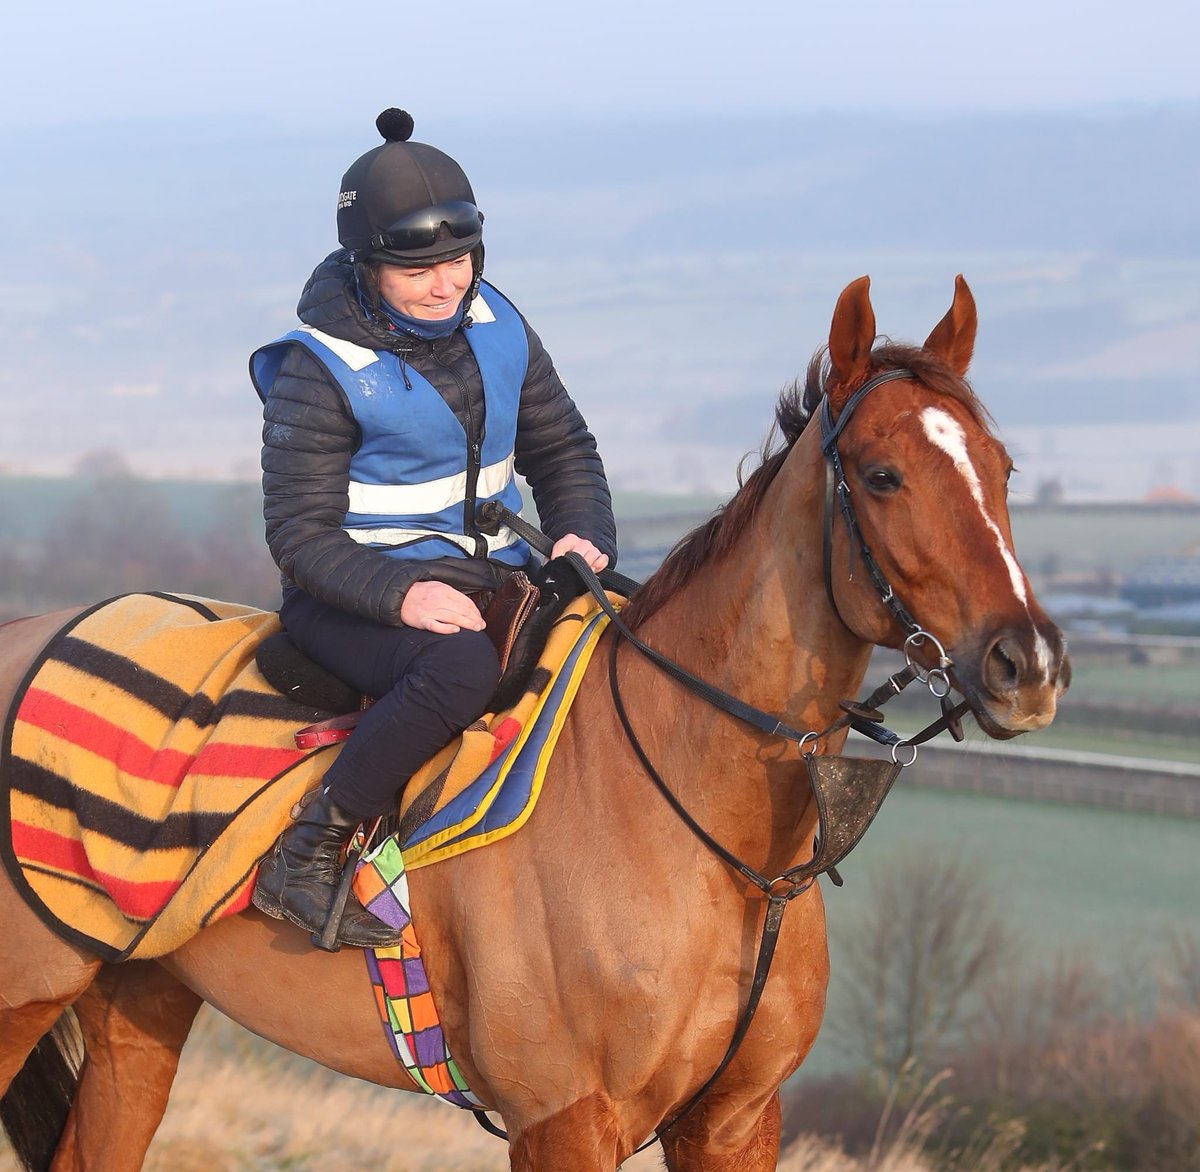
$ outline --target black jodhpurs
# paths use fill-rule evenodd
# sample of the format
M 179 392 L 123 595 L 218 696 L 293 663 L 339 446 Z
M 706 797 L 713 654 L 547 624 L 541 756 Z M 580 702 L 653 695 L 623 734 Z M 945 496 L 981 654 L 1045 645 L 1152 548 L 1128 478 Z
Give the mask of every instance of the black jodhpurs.
M 485 632 L 462 631 L 446 635 L 403 626 L 383 626 L 328 606 L 295 588 L 286 591 L 280 615 L 290 637 L 307 656 L 376 700 L 345 745 L 323 781 L 340 807 L 363 819 L 395 810 L 398 795 L 414 771 L 484 712 L 501 676 L 498 655 Z

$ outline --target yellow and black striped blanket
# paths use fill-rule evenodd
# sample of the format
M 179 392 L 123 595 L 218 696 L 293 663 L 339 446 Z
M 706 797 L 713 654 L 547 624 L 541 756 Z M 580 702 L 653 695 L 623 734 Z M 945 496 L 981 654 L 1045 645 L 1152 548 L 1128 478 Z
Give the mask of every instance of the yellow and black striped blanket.
M 8 872 L 26 899 L 58 933 L 109 961 L 165 954 L 213 919 L 245 908 L 259 860 L 287 823 L 293 805 L 317 780 L 331 760 L 328 750 L 300 751 L 293 742 L 295 729 L 324 715 L 276 693 L 260 676 L 253 659 L 260 641 L 279 628 L 277 615 L 233 604 L 170 595 L 129 595 L 92 608 L 59 633 L 34 666 L 6 722 L 0 771 L 0 827 L 0 846 Z
M 30 670 L 9 711 L 0 746 L 0 859 L 25 900 L 55 932 L 109 961 L 150 958 L 170 952 L 217 918 L 246 909 L 258 863 L 288 823 L 294 807 L 332 763 L 340 745 L 300 751 L 293 740 L 296 730 L 326 715 L 279 694 L 263 678 L 254 661 L 260 642 L 280 628 L 277 615 L 233 604 L 168 594 L 138 594 L 111 600 L 84 613 L 58 633 Z M 524 825 L 537 801 L 560 730 L 608 619 L 588 598 L 578 600 L 555 624 L 523 697 L 507 712 L 486 715 L 415 774 L 406 787 L 401 808 L 401 844 L 407 870 L 427 866 L 508 836 Z

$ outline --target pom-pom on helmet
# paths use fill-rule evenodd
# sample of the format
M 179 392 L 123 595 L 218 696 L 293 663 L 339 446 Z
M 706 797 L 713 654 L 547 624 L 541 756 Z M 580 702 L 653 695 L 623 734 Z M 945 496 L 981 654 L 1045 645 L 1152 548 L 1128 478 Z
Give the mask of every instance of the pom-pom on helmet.
M 343 178 L 337 208 L 338 237 L 343 246 L 351 251 L 356 261 L 376 261 L 413 267 L 440 263 L 472 250 L 481 243 L 483 219 L 467 177 L 458 164 L 446 154 L 427 144 L 408 141 L 415 125 L 409 113 L 392 107 L 380 114 L 375 124 L 386 142 L 356 159 Z

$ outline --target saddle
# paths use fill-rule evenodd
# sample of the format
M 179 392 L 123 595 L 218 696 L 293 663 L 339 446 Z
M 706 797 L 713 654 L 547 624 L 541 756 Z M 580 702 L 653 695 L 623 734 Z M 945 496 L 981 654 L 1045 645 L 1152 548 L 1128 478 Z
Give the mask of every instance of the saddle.
M 484 617 L 487 633 L 500 657 L 501 677 L 489 708 L 501 712 L 518 701 L 545 645 L 550 629 L 571 601 L 583 592 L 573 569 L 556 559 L 539 570 L 536 583 L 523 571 L 514 572 L 497 591 L 472 594 Z M 256 663 L 265 680 L 277 691 L 308 706 L 333 714 L 331 719 L 307 726 L 296 734 L 299 747 L 310 748 L 345 740 L 373 701 L 304 654 L 283 630 L 265 639 L 256 652 Z

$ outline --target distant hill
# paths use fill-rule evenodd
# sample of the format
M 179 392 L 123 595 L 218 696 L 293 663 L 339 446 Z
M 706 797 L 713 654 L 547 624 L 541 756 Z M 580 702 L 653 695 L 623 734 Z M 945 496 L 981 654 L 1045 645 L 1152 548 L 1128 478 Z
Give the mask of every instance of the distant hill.
M 1200 451 L 1200 157 L 1180 145 L 1200 140 L 1200 106 L 1065 114 L 919 119 L 843 115 L 639 123 L 428 126 L 427 133 L 465 162 L 487 216 L 489 275 L 529 313 L 597 434 L 616 482 L 629 489 L 725 491 L 741 454 L 757 446 L 770 422 L 774 397 L 823 339 L 836 295 L 851 278 L 870 272 L 880 329 L 918 342 L 945 310 L 955 272 L 966 272 L 979 300 L 982 325 L 973 378 L 1004 429 L 1169 421 L 1184 448 Z M 372 139 L 360 126 L 318 131 L 280 124 L 145 124 L 39 133 L 0 131 L 1 256 L 0 468 L 66 470 L 86 450 L 115 447 L 146 472 L 254 475 L 259 411 L 245 374 L 249 350 L 289 327 L 297 294 L 312 266 L 333 244 L 333 198 L 342 170 Z M 1105 493 L 1142 494 L 1160 458 L 1147 448 Z M 1036 481 L 1059 475 L 1068 492 L 1086 490 L 1081 477 L 1051 461 Z
M 1200 106 L 1096 110 L 1092 112 L 927 118 L 847 115 L 577 123 L 438 125 L 421 128 L 465 162 L 484 207 L 536 199 L 544 206 L 487 225 L 504 240 L 549 261 L 559 250 L 609 255 L 614 242 L 637 254 L 848 248 L 1037 251 L 1200 256 L 1200 157 L 1183 145 L 1200 141 Z M 86 126 L 76 134 L 0 130 L 0 146 L 13 164 L 0 172 L 0 197 L 8 211 L 0 229 L 0 244 L 9 260 L 74 247 L 139 266 L 129 243 L 181 257 L 216 250 L 241 252 L 252 265 L 334 241 L 327 218 L 341 173 L 356 153 L 374 144 L 361 125 L 313 132 L 306 125 L 147 123 Z M 561 196 L 604 193 L 614 204 L 608 217 L 593 217 Z
M 47 478 L 0 475 L 0 550 L 21 551 L 47 539 L 70 517 L 95 506 L 98 499 L 153 501 L 155 514 L 164 531 L 177 532 L 193 545 L 214 527 L 266 558 L 262 527 L 262 495 L 256 483 L 101 478 L 81 477 Z M 1200 541 L 1200 503 L 1176 503 L 1157 506 L 1126 504 L 1074 506 L 1054 503 L 1044 506 L 1015 506 L 1011 509 L 1017 552 L 1030 575 L 1040 579 L 1050 575 L 1111 576 L 1115 581 L 1149 559 L 1175 557 L 1193 552 Z M 618 492 L 613 495 L 624 570 L 635 575 L 649 574 L 680 537 L 709 518 L 726 498 L 712 494 L 657 494 Z M 536 511 L 526 491 L 525 515 L 536 521 Z M 114 516 L 113 528 L 130 523 Z

